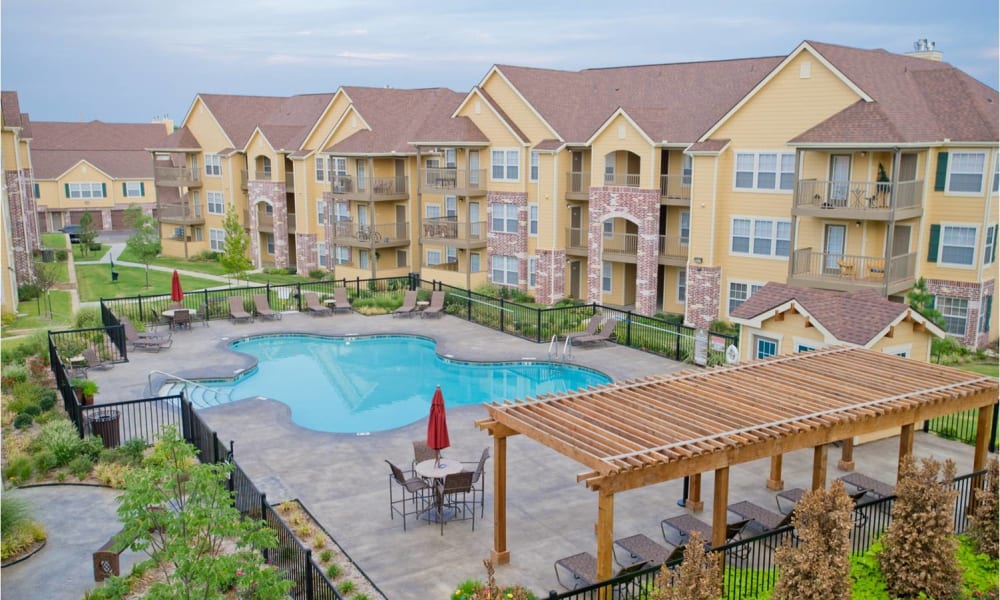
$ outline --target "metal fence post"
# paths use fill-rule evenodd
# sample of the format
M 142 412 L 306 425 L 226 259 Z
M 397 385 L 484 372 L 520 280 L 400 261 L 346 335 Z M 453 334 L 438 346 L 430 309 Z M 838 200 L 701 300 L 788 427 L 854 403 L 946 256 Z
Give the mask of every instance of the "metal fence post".
M 183 391 L 181 393 L 181 404 L 182 408 L 181 413 L 181 423 L 182 435 L 185 441 L 189 443 L 193 443 L 191 432 L 191 403 L 186 398 Z
M 541 309 L 535 308 L 536 316 L 536 343 L 541 343 L 542 339 L 541 322 L 541 317 L 542 313 Z
M 499 332 L 505 332 L 505 321 L 504 300 L 502 295 L 499 300 Z
M 267 523 L 266 516 L 266 511 L 268 507 L 266 497 L 266 493 L 260 493 L 260 500 L 261 520 Z M 265 564 L 269 562 L 268 551 L 267 547 L 261 549 Z
M 991 430 L 989 446 L 989 452 L 997 452 L 998 423 L 998 410 L 1000 410 L 1000 404 L 994 405 L 994 406 L 993 420 L 991 426 Z
M 471 322 L 472 320 L 472 314 L 471 290 L 467 289 L 466 294 L 467 303 L 466 301 L 467 311 L 467 320 Z
M 219 444 L 217 432 L 213 431 L 212 434 L 212 463 L 214 464 L 219 462 L 218 451 L 218 444 Z
M 625 345 L 631 348 L 631 328 L 632 320 L 633 316 L 631 311 L 627 311 L 626 318 L 626 341 Z
M 306 585 L 306 596 L 307 600 L 313 600 L 314 596 L 312 570 L 312 550 L 306 547 L 304 559 L 304 569 Z

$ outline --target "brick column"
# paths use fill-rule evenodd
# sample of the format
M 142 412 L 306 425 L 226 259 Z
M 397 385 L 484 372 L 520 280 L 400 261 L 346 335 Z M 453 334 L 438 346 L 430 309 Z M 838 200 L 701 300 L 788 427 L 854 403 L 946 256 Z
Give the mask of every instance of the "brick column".
M 536 285 L 536 301 L 542 304 L 553 304 L 565 296 L 566 253 L 564 248 L 554 250 L 537 250 Z
M 687 286 L 684 323 L 688 325 L 699 328 L 709 328 L 712 322 L 720 318 L 721 276 L 721 267 L 700 266 L 688 263 L 687 268 Z
M 248 204 L 251 214 L 254 214 L 254 208 L 260 201 L 271 205 L 273 209 L 273 227 L 275 266 L 281 268 L 287 267 L 289 263 L 288 232 L 288 214 L 286 202 L 286 190 L 284 182 L 260 181 L 249 181 L 248 186 Z M 259 246 L 259 231 L 257 237 Z M 255 230 L 251 229 L 252 236 Z
M 978 330 L 981 311 L 985 308 L 982 304 L 982 298 L 985 292 L 993 290 L 994 282 L 983 285 L 976 282 L 967 282 L 931 279 L 926 279 L 926 290 L 935 296 L 943 296 L 961 298 L 968 300 L 967 324 L 965 334 L 956 338 L 965 346 L 977 346 L 980 336 Z M 994 302 L 998 301 L 994 297 Z
M 307 276 L 310 270 L 318 268 L 317 241 L 317 236 L 314 234 L 309 234 L 295 233 L 296 247 L 296 260 L 297 274 Z
M 501 256 L 515 256 L 518 260 L 518 290 L 527 291 L 527 252 L 528 222 L 527 195 L 523 193 L 499 192 L 490 191 L 487 196 L 487 207 L 486 226 L 490 228 L 493 206 L 500 204 L 512 204 L 518 206 L 518 233 L 503 233 L 488 231 L 487 244 L 487 270 L 491 269 L 491 260 L 494 255 Z
M 31 236 L 29 223 L 35 221 L 25 211 L 25 204 L 24 191 L 18 170 L 5 171 L 8 207 L 10 220 L 10 238 L 13 254 L 13 266 L 19 283 L 26 283 L 34 281 L 33 261 Z
M 252 263 L 254 268 L 261 268 L 260 247 L 258 210 L 256 204 L 250 204 L 248 212 L 249 216 L 249 222 L 247 225 L 249 229 L 250 241 L 250 251 Z

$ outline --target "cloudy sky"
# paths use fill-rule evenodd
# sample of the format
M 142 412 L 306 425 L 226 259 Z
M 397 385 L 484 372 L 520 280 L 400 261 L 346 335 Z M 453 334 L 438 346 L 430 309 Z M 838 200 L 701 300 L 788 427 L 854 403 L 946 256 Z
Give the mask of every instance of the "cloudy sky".
M 811 0 L 699 1 L 637 0 L 628 3 L 555 0 L 488 2 L 473 0 L 439 0 L 429 3 L 404 0 L 74 0 L 3 0 L 0 15 L 1 88 L 18 91 L 21 107 L 34 120 L 144 122 L 164 114 L 180 122 L 197 93 L 277 95 L 335 91 L 340 85 L 411 87 L 445 87 L 468 92 L 495 63 L 565 69 L 785 55 L 805 39 L 898 52 L 911 51 L 918 37 L 934 41 L 947 61 L 994 88 L 998 86 L 998 8 L 996 0 L 882 0 L 843 0 L 834 3 Z

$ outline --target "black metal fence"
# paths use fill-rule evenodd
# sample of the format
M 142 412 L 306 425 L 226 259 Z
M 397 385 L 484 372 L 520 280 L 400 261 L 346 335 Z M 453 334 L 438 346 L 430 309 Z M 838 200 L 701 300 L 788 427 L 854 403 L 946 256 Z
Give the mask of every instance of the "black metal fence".
M 757 596 L 773 588 L 778 576 L 774 552 L 779 546 L 798 543 L 793 526 L 784 527 L 750 536 L 710 550 L 714 553 L 721 554 L 724 567 L 724 599 L 731 600 Z M 660 569 L 660 564 L 607 581 L 563 593 L 551 592 L 547 600 L 572 600 L 604 597 L 645 599 Z M 865 553 L 891 524 L 895 495 L 858 503 L 852 515 L 854 527 L 851 533 L 851 553 L 857 555 Z M 987 471 L 983 470 L 955 477 L 951 486 L 957 492 L 954 507 L 954 532 L 959 535 L 968 529 L 973 490 L 983 488 Z M 676 566 L 681 560 L 667 563 L 668 568 Z M 613 595 L 602 596 L 611 590 Z
M 975 444 L 978 426 L 978 409 L 972 409 L 924 421 L 923 432 L 931 432 L 947 439 L 958 440 L 968 444 Z M 1000 402 L 994 406 L 989 445 L 989 452 L 997 452 L 998 422 L 1000 418 Z

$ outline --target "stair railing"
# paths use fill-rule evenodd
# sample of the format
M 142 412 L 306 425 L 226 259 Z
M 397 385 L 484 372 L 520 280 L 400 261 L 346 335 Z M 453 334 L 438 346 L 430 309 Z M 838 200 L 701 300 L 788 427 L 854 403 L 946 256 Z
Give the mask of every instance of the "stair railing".
M 216 400 L 216 404 L 220 404 L 219 397 L 224 401 L 229 401 L 229 396 L 228 391 L 221 390 L 209 387 L 199 383 L 159 370 L 151 370 L 147 376 L 148 388 L 153 395 L 152 380 L 152 375 L 155 374 L 161 375 L 167 378 L 164 383 L 171 381 L 178 381 L 182 382 L 186 385 L 203 390 L 211 394 Z

